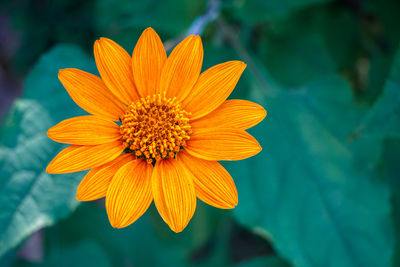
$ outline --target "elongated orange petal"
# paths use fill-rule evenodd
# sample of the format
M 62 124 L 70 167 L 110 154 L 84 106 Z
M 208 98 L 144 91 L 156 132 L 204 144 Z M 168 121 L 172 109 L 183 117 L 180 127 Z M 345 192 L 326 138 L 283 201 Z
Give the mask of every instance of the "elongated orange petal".
M 131 58 L 127 52 L 120 46 L 112 40 L 105 38 L 101 38 L 95 42 L 94 49 L 95 60 L 99 72 L 105 84 L 124 104 L 130 104 L 132 101 L 140 99 L 139 98 L 134 82 Z
M 138 219 L 147 210 L 151 203 L 153 198 L 151 188 L 151 176 L 153 167 L 142 160 L 137 160 L 135 161 L 131 161 L 127 163 L 116 173 L 109 186 L 106 197 L 106 207 L 110 223 L 115 228 L 122 228 L 128 226 Z
M 90 146 L 86 146 L 72 145 L 68 147 L 63 150 L 51 161 L 47 167 L 46 171 L 53 174 L 60 173 L 68 173 L 75 172 L 97 167 L 111 161 L 117 157 L 123 152 L 124 148 L 121 141 L 114 141 L 102 145 Z
M 227 100 L 220 106 L 215 110 L 209 114 L 199 119 L 192 122 L 191 123 L 192 128 L 211 128 L 215 127 L 234 128 L 245 130 L 252 127 L 260 122 L 265 118 L 266 114 L 265 109 L 261 106 L 252 102 L 244 100 Z
M 117 140 L 121 138 L 120 129 L 118 125 L 111 121 L 107 120 L 94 116 L 81 116 L 79 117 L 71 118 L 63 121 L 48 130 L 47 135 L 53 140 L 62 143 L 66 143 L 80 145 L 98 145 Z
M 167 58 L 166 52 L 159 36 L 152 28 L 147 28 L 142 34 L 137 43 L 133 52 L 132 59 L 132 66 L 135 84 L 139 94 L 142 97 L 155 94 L 159 83 L 162 68 Z
M 179 153 L 178 157 L 191 172 L 194 176 L 194 184 L 197 197 L 206 203 L 215 207 L 223 209 L 230 209 L 235 207 L 238 202 L 238 194 L 233 179 L 223 166 L 216 161 L 210 161 L 204 160 L 190 156 L 187 152 L 183 151 Z
M 152 187 L 155 204 L 161 216 L 173 231 L 180 232 L 184 229 L 192 217 L 196 207 L 196 198 L 193 180 L 193 174 L 185 168 L 185 167 L 180 161 L 172 159 L 173 160 L 162 160 L 157 162 L 153 171 L 152 180 Z
M 255 139 L 249 134 L 243 130 L 227 128 L 205 128 L 197 130 L 191 135 L 186 147 L 187 152 L 193 156 L 207 160 L 215 161 L 224 160 L 241 160 L 253 156 L 261 151 L 261 147 Z
M 117 121 L 124 112 L 125 105 L 114 95 L 113 95 L 100 78 L 92 74 L 76 69 L 63 69 L 59 71 L 58 78 L 64 86 L 75 103 L 83 109 L 92 114 L 105 118 Z
M 77 190 L 77 200 L 82 201 L 90 201 L 105 197 L 110 183 L 116 172 L 125 164 L 130 161 L 134 161 L 135 157 L 129 153 L 125 153 L 127 154 L 122 154 L 115 159 L 105 164 L 95 168 L 91 169 L 80 183 Z
M 240 61 L 228 61 L 230 62 L 222 63 L 210 68 L 202 73 L 199 78 L 188 97 L 183 101 L 182 106 L 183 108 L 192 113 L 192 120 L 199 118 L 208 114 L 220 106 L 224 102 L 234 89 L 241 75 L 246 67 L 246 64 Z
M 190 35 L 186 38 L 174 48 L 167 60 L 162 71 L 160 83 L 160 92 L 166 92 L 166 96 L 171 98 L 176 97 L 181 100 L 187 96 L 196 82 L 200 74 L 203 60 L 203 49 L 201 40 L 199 36 Z

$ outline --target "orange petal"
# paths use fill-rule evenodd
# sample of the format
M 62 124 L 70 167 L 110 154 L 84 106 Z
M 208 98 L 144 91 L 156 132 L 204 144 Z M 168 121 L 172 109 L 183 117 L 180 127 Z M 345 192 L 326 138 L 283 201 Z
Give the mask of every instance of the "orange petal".
M 105 84 L 124 104 L 129 104 L 135 100 L 139 99 L 139 97 L 134 83 L 131 58 L 127 52 L 120 46 L 112 40 L 105 38 L 101 38 L 95 42 L 94 49 L 95 60 L 99 72 Z
M 122 154 L 112 161 L 98 167 L 91 169 L 86 175 L 79 185 L 77 191 L 77 200 L 82 201 L 89 201 L 98 199 L 106 196 L 107 191 L 110 183 L 116 172 L 125 164 L 130 161 L 134 161 L 135 159 L 133 155 L 129 153 L 125 154 Z
M 124 148 L 121 141 L 114 141 L 106 144 L 93 146 L 86 146 L 72 145 L 68 147 L 63 150 L 51 161 L 47 167 L 46 171 L 53 174 L 60 173 L 68 173 L 75 172 L 97 167 L 111 161 L 117 157 L 123 152 Z
M 118 120 L 120 115 L 124 114 L 125 105 L 114 95 L 108 89 L 100 78 L 92 74 L 76 69 L 64 69 L 59 71 L 58 77 L 61 82 L 77 105 L 88 112 L 94 115 L 113 120 Z
M 266 114 L 265 109 L 261 106 L 252 102 L 244 100 L 227 100 L 220 106 L 215 110 L 209 114 L 199 119 L 192 122 L 191 123 L 192 128 L 211 128 L 215 127 L 234 128 L 245 130 L 252 127 L 260 122 L 265 118 Z
M 152 165 L 148 164 L 145 161 L 141 160 L 130 161 L 127 163 L 116 173 L 109 186 L 106 197 L 106 207 L 110 223 L 115 228 L 122 228 L 131 224 L 135 221 L 147 210 L 151 203 L 153 198 L 151 188 Z
M 155 94 L 159 83 L 162 68 L 167 58 L 166 52 L 159 36 L 152 28 L 147 28 L 142 34 L 137 43 L 133 52 L 132 59 L 132 66 L 135 84 L 140 96 L 144 97 Z
M 57 142 L 64 143 L 74 144 L 79 145 L 98 145 L 117 140 L 121 138 L 120 129 L 118 125 L 111 121 L 107 120 L 94 116 L 82 116 L 68 119 L 61 122 L 48 130 L 47 135 L 53 140 Z
M 242 73 L 246 67 L 246 64 L 240 61 L 229 61 L 210 68 L 202 73 L 188 97 L 183 101 L 182 106 L 183 108 L 192 113 L 192 120 L 196 119 L 206 115 L 220 106 L 224 102 L 234 89 Z
M 233 179 L 223 166 L 216 161 L 209 161 L 200 159 L 189 155 L 185 150 L 178 154 L 178 160 L 181 160 L 194 176 L 194 184 L 197 197 L 206 203 L 212 206 L 223 209 L 230 209 L 235 207 L 238 202 L 238 194 Z
M 227 128 L 203 128 L 197 130 L 191 135 L 186 147 L 187 152 L 193 156 L 207 160 L 215 161 L 224 160 L 241 160 L 253 156 L 261 151 L 261 147 L 257 141 L 249 134 L 243 130 Z
M 180 161 L 172 159 L 173 160 L 162 160 L 157 162 L 153 171 L 152 182 L 152 187 L 155 204 L 161 216 L 173 231 L 180 232 L 184 229 L 192 217 L 196 207 L 196 196 L 193 181 L 193 176 Z
M 171 98 L 176 97 L 179 99 L 183 99 L 188 95 L 198 78 L 201 70 L 203 57 L 203 49 L 201 40 L 199 36 L 190 35 L 176 46 L 169 56 L 162 71 L 160 83 L 160 92 L 166 92 L 166 96 Z

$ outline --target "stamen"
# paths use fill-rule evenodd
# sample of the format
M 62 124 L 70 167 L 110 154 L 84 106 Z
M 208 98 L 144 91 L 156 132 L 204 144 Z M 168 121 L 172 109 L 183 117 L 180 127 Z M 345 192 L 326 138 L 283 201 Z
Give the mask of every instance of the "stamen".
M 188 117 L 190 114 L 181 108 L 180 104 L 176 97 L 172 98 L 166 98 L 165 94 L 156 94 L 139 100 L 129 105 L 124 115 L 120 117 L 121 124 L 120 129 L 126 152 L 130 152 L 138 158 L 143 158 L 148 164 L 154 164 L 158 160 L 170 158 L 176 158 L 176 155 L 186 146 L 186 141 L 190 139 L 192 132 Z

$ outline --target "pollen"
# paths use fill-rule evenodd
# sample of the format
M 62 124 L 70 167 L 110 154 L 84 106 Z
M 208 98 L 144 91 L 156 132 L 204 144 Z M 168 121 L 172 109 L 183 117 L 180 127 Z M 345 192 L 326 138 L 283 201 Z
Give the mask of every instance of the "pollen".
M 168 98 L 163 94 L 156 94 L 152 96 L 148 96 L 130 104 L 127 108 L 125 114 L 120 117 L 121 124 L 120 129 L 125 148 L 125 152 L 132 153 L 136 158 L 140 158 L 151 164 L 155 164 L 155 162 L 162 159 L 175 158 L 178 153 L 185 147 L 186 141 L 190 139 L 192 132 L 188 117 L 190 114 L 181 108 L 180 102 L 175 98 Z

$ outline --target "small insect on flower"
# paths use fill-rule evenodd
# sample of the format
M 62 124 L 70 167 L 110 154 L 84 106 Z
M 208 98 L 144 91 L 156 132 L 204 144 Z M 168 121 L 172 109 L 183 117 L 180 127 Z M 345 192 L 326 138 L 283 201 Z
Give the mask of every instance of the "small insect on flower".
M 217 162 L 225 160 L 240 160 L 253 156 L 262 150 L 256 139 L 244 131 L 260 122 L 266 115 L 266 111 L 259 105 L 245 100 L 226 100 L 233 90 L 246 66 L 242 61 L 230 61 L 214 66 L 200 74 L 204 55 L 200 36 L 189 36 L 176 46 L 168 57 L 160 38 L 152 28 L 147 28 L 138 41 L 131 57 L 123 48 L 110 39 L 102 38 L 94 43 L 95 60 L 101 78 L 77 69 L 64 69 L 59 71 L 59 78 L 73 100 L 91 115 L 77 117 L 65 120 L 48 130 L 47 135 L 56 142 L 71 144 L 57 155 L 47 167 L 47 173 L 68 173 L 91 169 L 80 183 L 77 192 L 77 200 L 88 201 L 106 197 L 106 208 L 111 225 L 116 228 L 126 227 L 138 219 L 154 201 L 159 213 L 172 230 L 176 232 L 182 231 L 193 216 L 196 206 L 196 197 L 208 204 L 221 209 L 232 209 L 239 203 L 236 188 L 230 174 Z

